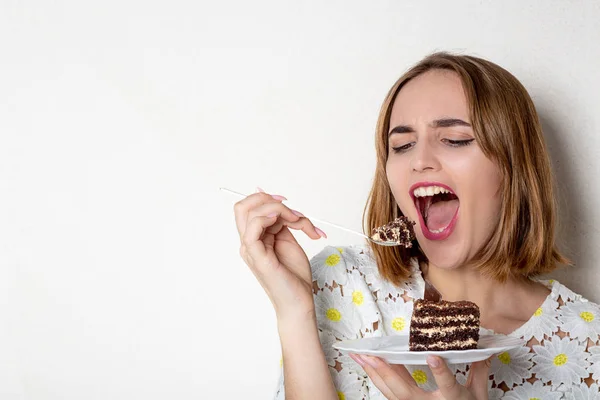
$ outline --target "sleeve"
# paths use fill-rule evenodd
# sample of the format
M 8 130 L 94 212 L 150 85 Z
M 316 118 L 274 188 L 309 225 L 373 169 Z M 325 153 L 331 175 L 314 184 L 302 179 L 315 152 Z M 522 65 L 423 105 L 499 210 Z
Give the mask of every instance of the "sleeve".
M 373 325 L 379 321 L 372 294 L 362 274 L 355 265 L 356 251 L 350 248 L 334 247 L 328 246 L 311 259 L 311 265 L 313 280 L 314 299 L 320 340 L 331 375 L 340 399 L 351 400 L 369 400 L 366 372 L 348 356 L 342 354 L 331 346 L 338 341 L 360 338 L 373 331 Z M 285 400 L 283 371 L 282 369 L 275 400 Z

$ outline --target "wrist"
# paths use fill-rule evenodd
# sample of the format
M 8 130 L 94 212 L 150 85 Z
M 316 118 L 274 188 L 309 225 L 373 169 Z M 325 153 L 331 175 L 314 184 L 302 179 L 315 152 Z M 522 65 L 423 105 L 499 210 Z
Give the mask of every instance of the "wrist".
M 314 331 L 315 333 L 317 329 L 316 312 L 314 306 L 312 308 L 305 310 L 299 310 L 292 312 L 285 312 L 277 315 L 277 326 L 280 335 L 297 334 Z

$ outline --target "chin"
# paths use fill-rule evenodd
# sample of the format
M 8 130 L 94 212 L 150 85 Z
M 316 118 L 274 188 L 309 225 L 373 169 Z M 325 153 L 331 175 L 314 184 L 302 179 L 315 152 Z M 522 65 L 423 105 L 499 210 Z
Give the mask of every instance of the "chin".
M 454 269 L 459 268 L 466 263 L 467 259 L 459 248 L 447 242 L 433 242 L 425 240 L 419 240 L 420 246 L 423 252 L 431 264 L 432 264 L 439 268 L 446 269 Z
M 435 257 L 428 257 L 429 262 L 434 265 L 438 268 L 446 270 L 458 269 L 464 262 L 457 260 L 450 259 L 452 258 L 437 256 L 439 257 L 433 256 Z

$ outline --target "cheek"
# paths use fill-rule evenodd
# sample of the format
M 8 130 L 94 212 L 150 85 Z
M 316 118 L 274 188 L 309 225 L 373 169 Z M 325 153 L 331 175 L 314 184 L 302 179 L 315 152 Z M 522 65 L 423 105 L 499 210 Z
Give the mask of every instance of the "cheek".
M 458 176 L 466 177 L 472 181 L 471 187 L 475 192 L 480 194 L 482 199 L 491 200 L 500 194 L 502 177 L 500 168 L 492 161 L 486 157 L 479 149 L 470 157 L 466 157 L 453 165 L 454 169 Z
M 485 213 L 490 222 L 495 221 L 499 218 L 500 208 L 501 210 L 502 194 L 501 188 L 502 180 L 498 169 L 495 165 L 489 164 L 482 171 L 477 185 L 474 189 L 480 199 L 485 201 L 477 202 L 485 208 Z
M 398 160 L 389 159 L 386 165 L 386 174 L 389 185 L 392 191 L 395 195 L 399 187 L 401 187 L 403 183 L 407 178 L 406 174 Z
M 493 200 L 499 200 L 501 196 L 501 192 L 502 178 L 499 169 L 495 165 L 488 161 L 486 165 L 481 168 L 482 173 L 481 175 L 483 179 L 480 180 L 480 188 L 481 192 L 486 194 L 486 197 L 495 203 L 497 202 Z
M 412 202 L 408 193 L 408 181 L 409 175 L 406 171 L 405 167 L 401 162 L 396 160 L 387 162 L 386 169 L 386 174 L 391 191 L 401 209 L 404 211 Z

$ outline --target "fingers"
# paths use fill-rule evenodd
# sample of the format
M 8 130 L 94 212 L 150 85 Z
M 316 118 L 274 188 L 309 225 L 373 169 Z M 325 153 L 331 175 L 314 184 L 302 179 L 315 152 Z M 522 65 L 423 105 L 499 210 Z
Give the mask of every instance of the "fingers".
M 371 368 L 367 367 L 363 367 L 363 368 L 373 383 L 385 397 L 386 399 L 393 400 L 399 400 L 391 390 L 386 384 L 384 380 L 378 375 L 376 371 Z
M 464 387 L 457 382 L 456 378 L 443 359 L 436 356 L 427 356 L 427 362 L 433 375 L 440 392 L 445 399 L 456 399 L 460 398 L 461 392 L 465 390 Z
M 488 394 L 487 389 L 491 359 L 475 363 L 472 365 L 466 387 L 459 384 L 454 375 L 442 358 L 434 356 L 427 357 L 427 362 L 434 376 L 439 391 L 428 393 L 419 388 L 406 368 L 400 365 L 390 365 L 376 357 L 353 355 L 350 356 L 361 365 L 373 382 L 387 398 L 398 400 L 421 398 L 436 398 L 440 396 L 446 399 L 474 398 L 478 400 L 488 400 Z
M 257 206 L 249 210 L 247 217 L 247 221 L 249 221 L 253 218 L 257 216 L 270 216 L 274 214 L 287 220 L 293 222 L 299 220 L 300 216 L 285 205 L 280 202 L 275 201 L 271 201 Z
M 247 228 L 242 238 L 241 257 L 250 265 L 256 264 L 263 265 L 267 260 L 268 256 L 266 247 L 264 241 L 259 240 L 265 230 L 276 222 L 277 218 L 276 216 L 257 216 L 252 219 Z
M 492 357 L 485 360 L 473 363 L 471 366 L 466 384 L 466 385 L 477 400 L 487 400 L 488 396 L 488 389 L 489 373 Z
M 241 239 L 242 239 L 252 218 L 259 216 L 271 216 L 275 214 L 289 223 L 284 223 L 275 226 L 267 232 L 275 234 L 280 230 L 282 225 L 286 225 L 293 229 L 302 230 L 312 239 L 327 238 L 326 234 L 321 230 L 313 225 L 309 219 L 305 218 L 303 214 L 289 208 L 282 203 L 286 198 L 282 196 L 267 194 L 263 192 L 258 192 L 247 197 L 234 205 L 234 210 L 237 230 Z M 302 224 L 290 224 L 301 220 Z
M 421 393 L 421 389 L 419 389 L 405 367 L 401 366 L 391 366 L 384 361 L 376 357 L 366 356 L 358 356 L 363 363 L 362 366 L 373 382 L 388 399 L 414 399 L 418 393 Z M 399 373 L 403 368 L 404 372 Z
M 415 387 L 419 387 L 418 386 L 415 380 L 411 374 L 408 370 L 404 365 L 394 364 L 390 364 L 390 366 L 403 380 L 405 382 L 411 386 Z
M 234 211 L 237 229 L 239 233 L 240 237 L 244 234 L 248 218 L 248 214 L 252 209 L 264 204 L 277 202 L 280 203 L 286 199 L 285 197 L 277 195 L 270 195 L 263 192 L 259 192 L 248 196 L 234 205 Z
M 251 211 L 248 215 L 249 219 L 244 233 L 241 238 L 242 248 L 241 252 L 247 252 L 255 261 L 265 256 L 267 249 L 273 247 L 274 243 L 274 236 L 282 231 L 283 226 L 302 231 L 312 239 L 318 239 L 321 237 L 315 230 L 315 228 L 309 220 L 295 214 L 287 207 L 279 203 L 266 203 Z M 291 234 L 284 232 L 281 240 L 296 241 Z M 266 238 L 265 234 L 274 235 Z
M 302 231 L 312 239 L 319 239 L 323 236 L 310 220 L 306 218 L 300 213 L 290 209 L 283 204 L 275 203 L 270 203 L 258 207 L 250 212 L 248 216 L 250 223 L 254 217 L 264 215 L 271 216 L 276 215 L 278 218 L 277 222 L 270 227 L 265 232 L 276 235 L 281 229 L 283 225 L 293 229 Z
M 292 242 L 297 245 L 296 240 L 286 227 L 302 231 L 312 239 L 318 239 L 326 235 L 313 225 L 311 221 L 298 212 L 281 203 L 285 198 L 281 196 L 273 196 L 260 191 L 235 204 L 235 216 L 241 243 L 240 254 L 247 264 L 260 263 L 264 269 L 272 267 L 279 263 L 276 257 L 273 257 L 272 251 L 277 240 Z

